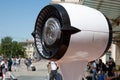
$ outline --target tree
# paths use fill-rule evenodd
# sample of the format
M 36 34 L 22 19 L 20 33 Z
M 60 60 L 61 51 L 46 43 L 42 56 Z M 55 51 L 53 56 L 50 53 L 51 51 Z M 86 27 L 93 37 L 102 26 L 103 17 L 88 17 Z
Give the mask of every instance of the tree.
M 12 55 L 13 56 L 18 56 L 25 57 L 25 49 L 22 44 L 15 41 L 13 41 L 12 44 L 12 53 L 11 51 Z
M 5 56 L 8 55 L 6 56 L 11 56 L 9 55 L 12 42 L 12 38 L 10 37 L 6 37 L 2 39 L 1 40 L 1 47 L 0 51 L 1 49 L 1 54 Z
M 0 52 L 0 54 L 4 57 L 11 57 L 20 56 L 24 57 L 25 52 L 25 48 L 18 42 L 17 41 L 13 41 L 11 37 L 6 37 L 2 39 L 1 38 Z

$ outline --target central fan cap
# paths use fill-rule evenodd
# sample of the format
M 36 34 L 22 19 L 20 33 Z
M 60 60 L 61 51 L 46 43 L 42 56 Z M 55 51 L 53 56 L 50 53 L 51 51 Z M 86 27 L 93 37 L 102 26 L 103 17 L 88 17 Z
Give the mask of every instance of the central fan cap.
M 49 18 L 46 22 L 44 28 L 43 29 L 42 40 L 42 44 L 46 44 L 48 46 L 54 45 L 57 40 L 60 39 L 61 33 L 61 26 L 59 20 L 55 18 Z

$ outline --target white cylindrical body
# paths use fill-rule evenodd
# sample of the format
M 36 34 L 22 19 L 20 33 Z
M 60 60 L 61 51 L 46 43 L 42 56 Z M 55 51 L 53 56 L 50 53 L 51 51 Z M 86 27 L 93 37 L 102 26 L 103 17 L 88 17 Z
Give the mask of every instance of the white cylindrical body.
M 58 61 L 59 65 L 60 65 L 64 80 L 81 80 L 87 64 L 87 62 L 94 60 L 98 58 L 103 55 L 107 47 L 108 47 L 110 34 L 109 32 L 110 30 L 108 22 L 104 15 L 100 12 L 94 9 L 81 5 L 65 3 L 60 3 L 66 10 L 69 16 L 70 20 L 71 26 L 81 30 L 80 32 L 76 33 L 71 35 L 70 42 L 67 50 L 64 56 Z
M 85 67 L 87 64 L 87 62 L 94 60 L 102 56 L 109 47 L 111 43 L 112 38 L 111 37 L 111 27 L 108 20 L 107 19 L 101 12 L 97 10 L 83 5 L 68 3 L 60 3 L 58 4 L 52 4 L 45 7 L 42 10 L 38 16 L 35 26 L 35 29 L 33 33 L 33 37 L 35 38 L 35 41 L 37 49 L 42 57 L 49 60 L 56 61 L 57 61 L 60 66 L 63 76 L 64 80 L 81 80 L 82 76 L 83 72 L 84 74 Z M 40 45 L 42 45 L 42 51 L 40 51 L 41 49 Z
M 61 5 L 65 8 L 68 13 L 70 19 L 71 25 L 72 26 L 76 28 L 82 30 L 79 32 L 71 35 L 71 37 L 68 49 L 67 50 L 67 51 L 64 56 L 63 59 L 65 59 L 64 62 L 68 60 L 70 61 L 71 59 L 71 61 L 75 59 L 76 60 L 86 60 L 90 61 L 98 58 L 103 54 L 107 47 L 109 39 L 109 26 L 107 21 L 104 15 L 100 12 L 94 9 L 81 5 L 71 4 L 62 3 L 59 5 Z

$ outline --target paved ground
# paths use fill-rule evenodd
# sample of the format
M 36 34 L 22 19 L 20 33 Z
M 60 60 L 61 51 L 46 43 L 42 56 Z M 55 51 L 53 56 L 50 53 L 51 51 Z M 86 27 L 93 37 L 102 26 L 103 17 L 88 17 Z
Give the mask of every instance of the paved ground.
M 36 66 L 36 71 L 30 71 L 32 70 L 28 71 L 27 70 L 27 69 L 23 61 L 22 61 L 20 66 L 17 71 L 13 71 L 15 70 L 13 68 L 12 74 L 17 77 L 18 80 L 47 80 L 47 74 L 48 74 L 47 70 L 47 66 L 45 65 L 47 65 L 47 61 L 43 60 L 41 60 L 41 61 L 33 63 L 34 66 Z

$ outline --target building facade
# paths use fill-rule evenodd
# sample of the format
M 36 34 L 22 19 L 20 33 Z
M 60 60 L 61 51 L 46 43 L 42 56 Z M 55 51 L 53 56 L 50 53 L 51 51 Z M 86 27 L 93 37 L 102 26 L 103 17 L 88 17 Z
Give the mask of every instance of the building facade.
M 28 58 L 33 58 L 33 54 L 35 51 L 34 41 L 32 40 L 28 40 L 21 42 L 23 44 L 23 46 L 26 50 L 25 49 L 25 54 L 26 54 Z
M 22 43 L 24 48 L 25 48 L 25 53 L 27 56 L 25 57 L 30 58 L 33 59 L 31 60 L 37 61 L 41 60 L 41 58 L 35 47 L 34 40 L 28 40 L 21 42 Z

